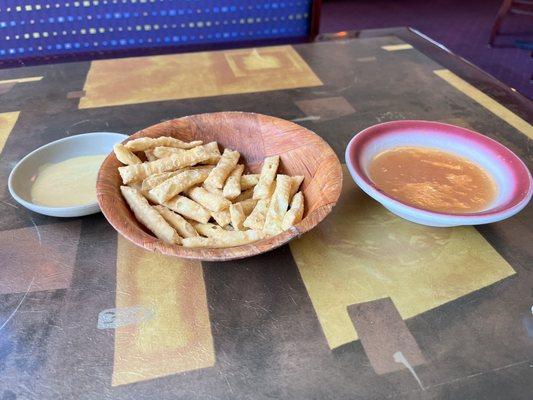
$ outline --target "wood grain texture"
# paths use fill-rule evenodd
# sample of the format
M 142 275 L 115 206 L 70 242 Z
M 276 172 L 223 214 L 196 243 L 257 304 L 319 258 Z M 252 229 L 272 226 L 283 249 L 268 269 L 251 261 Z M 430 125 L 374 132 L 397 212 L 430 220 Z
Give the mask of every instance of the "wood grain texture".
M 260 114 L 239 112 L 221 112 L 194 115 L 168 121 L 144 129 L 131 136 L 124 142 L 141 137 L 172 136 L 185 141 L 202 140 L 206 143 L 216 140 L 222 148 L 228 147 L 241 152 L 241 161 L 248 166 L 253 165 L 255 170 L 266 156 L 277 154 L 281 157 L 280 172 L 290 175 L 301 175 L 305 177 L 301 189 L 305 197 L 306 210 L 302 221 L 278 235 L 247 245 L 221 249 L 201 248 L 187 248 L 177 245 L 166 244 L 152 235 L 135 218 L 120 193 L 121 180 L 117 168 L 121 165 L 113 153 L 108 156 L 101 167 L 97 181 L 97 195 L 101 210 L 113 227 L 125 237 L 137 245 L 151 251 L 184 258 L 211 261 L 219 261 L 243 258 L 263 253 L 278 247 L 313 228 L 328 215 L 338 200 L 342 186 L 342 171 L 340 162 L 330 146 L 316 134 L 303 127 L 288 121 Z

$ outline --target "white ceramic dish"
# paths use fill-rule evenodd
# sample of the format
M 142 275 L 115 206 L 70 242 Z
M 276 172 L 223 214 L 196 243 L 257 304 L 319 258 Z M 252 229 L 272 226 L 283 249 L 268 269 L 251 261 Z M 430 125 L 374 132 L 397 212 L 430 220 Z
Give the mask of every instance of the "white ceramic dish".
M 348 144 L 345 155 L 348 168 L 356 184 L 365 192 L 395 214 L 410 221 L 428 226 L 446 227 L 462 225 L 475 225 L 496 222 L 510 217 L 522 210 L 529 202 L 533 193 L 533 182 L 528 168 L 514 153 L 500 143 L 474 131 L 451 125 L 428 121 L 410 121 L 406 120 L 383 123 L 368 128 L 357 134 Z M 400 146 L 416 146 L 430 148 L 452 153 L 468 159 L 483 167 L 492 177 L 499 192 L 492 204 L 485 210 L 473 213 L 454 214 L 430 211 L 410 206 L 392 198 L 376 187 L 368 175 L 368 167 L 372 159 L 380 152 Z
M 8 181 L 8 187 L 11 195 L 21 205 L 37 213 L 57 217 L 77 217 L 96 213 L 100 211 L 97 201 L 85 205 L 66 207 L 50 207 L 35 204 L 31 202 L 31 186 L 40 166 L 49 163 L 57 163 L 74 157 L 94 155 L 107 154 L 111 152 L 114 144 L 121 142 L 126 139 L 127 135 L 108 132 L 95 132 L 67 137 L 47 144 L 33 151 L 20 160 L 11 172 Z

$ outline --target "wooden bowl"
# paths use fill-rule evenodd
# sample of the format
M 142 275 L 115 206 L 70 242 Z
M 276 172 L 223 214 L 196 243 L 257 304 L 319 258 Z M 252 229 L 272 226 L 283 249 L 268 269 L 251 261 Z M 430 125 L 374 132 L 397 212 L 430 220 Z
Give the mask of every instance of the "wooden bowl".
M 278 235 L 245 245 L 227 248 L 189 248 L 165 243 L 148 232 L 136 219 L 123 198 L 120 191 L 121 179 L 117 168 L 122 165 L 112 152 L 105 160 L 99 172 L 97 183 L 97 197 L 102 212 L 114 228 L 125 237 L 137 245 L 151 251 L 184 258 L 211 261 L 219 261 L 243 258 L 263 253 L 278 247 L 315 227 L 332 209 L 339 197 L 342 185 L 342 170 L 339 160 L 329 145 L 319 136 L 307 129 L 289 121 L 261 114 L 238 112 L 220 112 L 194 115 L 163 122 L 144 129 L 132 135 L 123 142 L 141 137 L 172 136 L 185 141 L 202 140 L 206 143 L 216 140 L 222 148 L 228 147 L 240 152 L 248 172 L 259 172 L 264 158 L 273 155 L 280 155 L 280 170 L 287 175 L 301 175 L 305 177 L 302 187 L 305 199 L 305 214 L 301 222 Z

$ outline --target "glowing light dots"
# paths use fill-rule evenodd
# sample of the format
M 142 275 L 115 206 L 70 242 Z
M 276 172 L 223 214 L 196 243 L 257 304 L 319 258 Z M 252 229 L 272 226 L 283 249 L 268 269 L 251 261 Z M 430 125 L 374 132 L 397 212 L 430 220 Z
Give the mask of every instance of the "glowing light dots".
M 7 45 L 0 49 L 0 59 L 13 58 L 20 54 L 30 53 L 41 56 L 79 51 L 96 51 L 112 47 L 125 48 L 168 45 L 182 45 L 202 43 L 273 38 L 287 36 L 307 36 L 309 29 L 309 12 L 312 0 L 289 0 L 279 1 L 259 0 L 245 4 L 231 0 L 204 0 L 200 1 L 162 0 L 11 0 L 9 7 L 0 7 L 0 42 L 5 41 Z

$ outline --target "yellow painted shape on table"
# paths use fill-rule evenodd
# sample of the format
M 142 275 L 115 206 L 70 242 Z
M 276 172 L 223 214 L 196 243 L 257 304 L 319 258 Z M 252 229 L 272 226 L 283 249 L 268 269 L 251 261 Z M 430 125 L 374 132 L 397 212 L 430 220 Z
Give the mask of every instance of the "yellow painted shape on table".
M 19 83 L 23 83 L 37 81 L 43 80 L 41 79 L 44 77 L 40 76 L 36 76 L 32 77 L 17 78 L 5 80 L 0 80 L 0 85 L 2 84 Z
M 412 49 L 413 47 L 412 45 L 408 44 L 397 44 L 393 45 L 387 45 L 381 46 L 381 48 L 387 51 L 396 51 Z
M 85 96 L 80 99 L 79 105 L 80 109 L 202 97 L 244 93 L 250 93 L 284 89 L 323 85 L 320 80 L 292 46 L 273 46 L 254 49 L 242 49 L 221 51 L 190 53 L 92 61 L 84 86 Z
M 533 139 L 533 126 L 523 119 L 481 91 L 452 72 L 446 69 L 441 69 L 439 70 L 435 70 L 434 73 L 455 88 L 478 103 L 479 104 L 531 139 Z
M 115 329 L 115 348 L 112 386 L 132 383 L 192 370 L 214 366 L 215 357 L 201 263 L 162 255 L 145 251 L 118 235 L 117 254 L 117 274 L 116 309 L 142 307 L 153 311 L 153 317 L 134 325 L 120 326 Z
M 357 334 L 347 312 L 348 305 L 391 297 L 403 320 L 412 317 L 499 281 L 515 273 L 511 267 L 473 227 L 433 228 L 412 223 L 395 216 L 356 187 L 345 167 L 343 189 L 338 203 L 330 215 L 315 228 L 299 239 L 291 242 L 291 250 L 329 345 L 332 349 L 357 339 Z
M 2 151 L 9 136 L 19 117 L 20 111 L 15 111 L 17 112 L 12 112 L 0 113 L 0 152 Z

